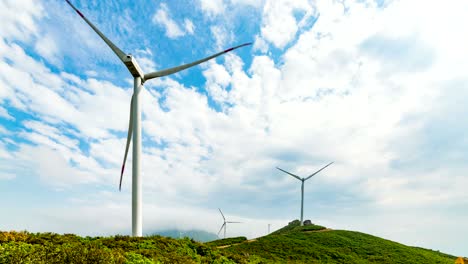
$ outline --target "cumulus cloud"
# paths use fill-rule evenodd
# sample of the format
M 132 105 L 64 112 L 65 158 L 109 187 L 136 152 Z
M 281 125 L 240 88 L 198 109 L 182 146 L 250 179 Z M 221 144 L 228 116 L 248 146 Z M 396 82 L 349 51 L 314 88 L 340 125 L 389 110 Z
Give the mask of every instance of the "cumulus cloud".
M 215 40 L 215 44 L 217 48 L 218 49 L 222 49 L 220 48 L 225 47 L 228 42 L 233 41 L 231 40 L 235 37 L 232 34 L 232 32 L 229 32 L 226 28 L 222 26 L 214 25 L 215 26 L 211 26 L 210 29 L 211 33 Z
M 42 4 L 31 0 L 22 0 L 18 1 L 12 0 L 8 0 L 0 2 L 0 10 L 3 22 L 0 27 L 0 36 L 6 39 L 12 39 L 16 38 L 24 41 L 39 33 L 39 30 L 34 20 L 39 19 L 44 15 Z
M 187 32 L 192 35 L 193 31 L 193 23 L 189 20 L 185 20 L 184 28 L 178 25 L 175 20 L 172 19 L 168 8 L 166 4 L 161 4 L 159 8 L 156 12 L 153 17 L 153 22 L 165 28 L 167 38 L 178 38 L 184 36 Z
M 200 0 L 200 6 L 202 11 L 211 18 L 221 15 L 225 15 L 230 12 L 237 8 L 241 7 L 254 8 L 261 8 L 265 1 L 263 0 L 216 0 L 212 1 L 206 0 Z
M 220 14 L 224 12 L 225 10 L 225 4 L 223 0 L 200 0 L 201 8 L 201 9 L 209 15 L 211 16 Z
M 315 9 L 311 1 L 305 0 L 296 1 L 290 0 L 285 0 L 277 1 L 271 0 L 273 1 L 266 1 L 263 11 L 261 34 L 263 39 L 271 43 L 278 48 L 283 48 L 294 39 L 298 31 L 314 13 Z
M 185 20 L 184 18 L 184 26 L 187 33 L 192 34 L 194 33 L 195 27 L 192 21 L 191 20 L 186 18 Z

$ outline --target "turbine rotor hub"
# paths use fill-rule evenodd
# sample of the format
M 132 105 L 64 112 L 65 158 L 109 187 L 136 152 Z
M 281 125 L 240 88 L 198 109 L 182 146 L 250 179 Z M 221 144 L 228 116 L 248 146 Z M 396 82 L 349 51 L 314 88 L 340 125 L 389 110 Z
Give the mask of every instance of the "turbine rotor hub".
M 142 70 L 138 64 L 135 58 L 130 54 L 128 54 L 122 59 L 124 63 L 134 78 L 135 77 L 139 77 L 143 80 L 141 81 L 144 82 L 144 74 Z

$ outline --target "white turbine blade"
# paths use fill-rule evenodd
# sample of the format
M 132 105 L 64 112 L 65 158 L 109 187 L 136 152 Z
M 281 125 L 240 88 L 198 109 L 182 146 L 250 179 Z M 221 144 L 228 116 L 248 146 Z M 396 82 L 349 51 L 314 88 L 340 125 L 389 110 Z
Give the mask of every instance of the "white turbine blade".
M 119 186 L 119 192 L 121 189 L 122 182 L 124 170 L 130 144 L 132 135 L 133 119 L 133 114 L 132 116 L 133 108 L 133 96 L 132 94 L 130 109 L 130 114 L 128 132 L 127 136 L 126 147 L 124 157 L 121 169 L 120 181 Z
M 123 63 L 125 58 L 126 54 L 115 45 L 95 26 L 78 10 L 69 0 L 65 0 L 76 12 L 81 17 L 104 41 L 112 50 L 119 58 Z
M 226 223 L 227 222 L 223 223 L 223 224 L 220 229 L 217 235 L 219 236 L 219 235 Z
M 144 75 L 144 79 L 147 80 L 154 78 L 166 76 L 183 70 L 197 65 L 224 54 L 244 46 L 250 45 L 253 43 L 246 43 L 239 45 L 225 50 L 208 57 L 190 63 L 175 67 L 166 69 L 163 70 L 150 73 Z
M 225 217 L 222 212 L 220 208 L 218 208 L 222 216 L 224 221 L 226 220 Z
M 319 170 L 312 174 L 306 178 L 304 179 L 307 180 L 321 171 L 330 165 L 334 163 L 332 162 L 331 162 Z
M 294 177 L 297 178 L 297 179 L 302 181 L 302 179 L 298 176 L 284 170 L 278 167 L 276 167 L 277 169 Z
M 228 222 L 225 223 L 242 223 L 242 222 L 228 221 Z

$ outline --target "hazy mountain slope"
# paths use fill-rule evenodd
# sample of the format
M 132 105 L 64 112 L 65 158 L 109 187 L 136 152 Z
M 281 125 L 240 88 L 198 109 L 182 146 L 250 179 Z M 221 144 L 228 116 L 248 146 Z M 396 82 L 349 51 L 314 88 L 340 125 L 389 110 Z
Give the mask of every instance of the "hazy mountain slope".
M 174 238 L 182 238 L 187 237 L 200 242 L 206 242 L 216 240 L 219 238 L 216 234 L 200 230 L 191 230 L 185 231 L 179 230 L 173 229 L 175 230 L 167 230 L 151 232 L 151 234 Z

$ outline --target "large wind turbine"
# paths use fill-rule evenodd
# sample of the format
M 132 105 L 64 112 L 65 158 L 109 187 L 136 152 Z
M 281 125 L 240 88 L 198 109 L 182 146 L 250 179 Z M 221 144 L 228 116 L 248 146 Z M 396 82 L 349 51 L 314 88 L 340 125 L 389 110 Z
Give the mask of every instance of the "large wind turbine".
M 130 116 L 128 132 L 124 157 L 120 177 L 119 190 L 121 190 L 122 180 L 130 142 L 133 134 L 133 149 L 132 172 L 132 236 L 142 236 L 142 186 L 140 173 L 141 167 L 141 112 L 139 94 L 145 81 L 155 78 L 166 76 L 194 66 L 224 54 L 241 47 L 249 45 L 252 43 L 247 43 L 230 48 L 210 56 L 193 62 L 175 67 L 145 74 L 143 72 L 134 57 L 130 54 L 126 54 L 114 44 L 95 26 L 68 0 L 66 1 L 78 14 L 101 38 L 112 50 L 128 69 L 134 78 L 134 91 L 131 99 L 130 108 Z
M 223 218 L 223 224 L 220 229 L 218 233 L 218 237 L 219 235 L 219 234 L 224 227 L 224 238 L 226 238 L 226 229 L 227 223 L 241 223 L 243 222 L 227 221 L 226 220 L 226 219 L 222 212 L 220 208 L 218 208 Z
M 302 178 L 296 175 L 286 171 L 278 167 L 275 167 L 279 170 L 301 181 L 301 211 L 300 224 L 302 227 L 303 223 L 303 214 L 304 196 L 304 182 L 324 169 L 333 163 L 334 162 L 330 162 L 330 163 L 320 169 L 309 176 L 305 178 Z

